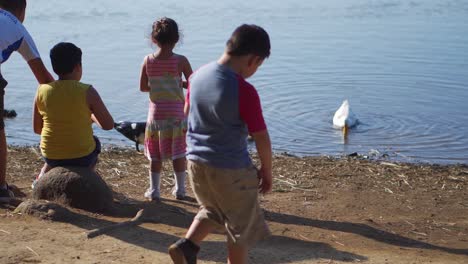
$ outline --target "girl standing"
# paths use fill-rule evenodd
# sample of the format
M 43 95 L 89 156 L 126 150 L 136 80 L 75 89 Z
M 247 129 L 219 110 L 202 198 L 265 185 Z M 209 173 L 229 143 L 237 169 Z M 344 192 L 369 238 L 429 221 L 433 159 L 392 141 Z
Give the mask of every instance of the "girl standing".
M 172 194 L 178 199 L 185 199 L 185 177 L 186 165 L 185 160 L 186 144 L 185 140 L 186 122 L 184 111 L 184 101 L 183 87 L 187 89 L 187 82 L 182 80 L 182 73 L 186 81 L 192 73 L 191 65 L 186 57 L 172 52 L 179 39 L 179 32 L 177 23 L 172 19 L 164 17 L 153 23 L 151 38 L 153 43 L 157 45 L 159 49 L 154 53 L 147 55 L 144 59 L 140 79 L 140 91 L 149 93 L 149 107 L 145 137 L 145 154 L 150 162 L 150 186 L 145 193 L 145 197 L 151 200 L 160 201 L 160 176 L 163 160 L 171 159 L 173 164 L 175 187 Z

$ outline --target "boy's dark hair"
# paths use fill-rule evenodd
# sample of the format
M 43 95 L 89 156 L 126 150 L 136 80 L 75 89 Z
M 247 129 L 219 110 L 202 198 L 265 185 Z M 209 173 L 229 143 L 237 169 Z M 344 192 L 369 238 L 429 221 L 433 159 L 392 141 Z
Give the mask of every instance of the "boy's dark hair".
M 241 56 L 251 54 L 258 56 L 264 59 L 270 56 L 270 40 L 268 34 L 264 29 L 260 27 L 255 25 L 250 25 L 244 24 L 235 29 L 235 30 L 226 44 L 226 50 L 229 55 L 236 56 Z
M 152 39 L 161 45 L 169 45 L 176 44 L 179 40 L 179 31 L 177 23 L 172 19 L 170 18 L 164 17 L 153 23 L 152 32 Z
M 82 53 L 81 49 L 74 45 L 73 43 L 62 42 L 57 44 L 51 49 L 50 53 L 50 57 L 52 65 L 54 72 L 58 75 L 62 75 L 67 74 L 72 72 L 77 65 L 81 65 Z
M 14 12 L 18 10 L 24 10 L 26 7 L 26 0 L 0 0 L 0 6 L 1 8 L 10 12 Z

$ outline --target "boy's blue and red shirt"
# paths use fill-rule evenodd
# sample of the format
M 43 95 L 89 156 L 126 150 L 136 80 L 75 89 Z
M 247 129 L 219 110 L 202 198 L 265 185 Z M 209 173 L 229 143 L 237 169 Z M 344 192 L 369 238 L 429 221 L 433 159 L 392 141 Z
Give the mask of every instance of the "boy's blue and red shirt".
M 27 62 L 33 59 L 40 58 L 39 53 L 32 38 L 26 29 L 20 21 L 11 13 L 5 10 L 0 9 L 0 65 L 7 61 L 11 55 L 14 51 L 18 51 L 23 57 Z
M 260 100 L 257 92 L 253 86 L 227 66 L 212 62 L 199 69 L 190 77 L 187 97 L 190 107 L 188 118 L 187 145 L 187 159 L 207 163 L 213 167 L 233 169 L 245 168 L 252 165 L 247 146 L 247 134 L 263 131 L 266 127 L 262 112 Z

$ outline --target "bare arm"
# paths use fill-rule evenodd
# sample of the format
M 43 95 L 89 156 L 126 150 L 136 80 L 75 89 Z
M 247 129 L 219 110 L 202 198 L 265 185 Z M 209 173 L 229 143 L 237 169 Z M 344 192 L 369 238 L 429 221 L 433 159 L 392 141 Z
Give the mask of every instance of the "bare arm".
M 28 60 L 28 64 L 35 77 L 40 84 L 44 84 L 49 83 L 54 81 L 54 79 L 50 73 L 48 71 L 40 58 L 36 58 L 29 61 Z
M 253 139 L 254 139 L 261 164 L 261 167 L 258 173 L 259 177 L 261 180 L 259 188 L 261 193 L 266 193 L 272 190 L 272 154 L 271 143 L 268 131 L 264 130 L 262 131 L 256 132 L 252 134 Z
M 92 113 L 91 119 L 98 124 L 101 128 L 105 130 L 109 130 L 113 129 L 114 125 L 114 121 L 112 117 L 95 88 L 91 86 L 88 90 L 87 95 L 87 101 L 89 106 Z
M 43 126 L 43 121 L 42 116 L 41 116 L 37 107 L 37 95 L 36 95 L 34 100 L 33 107 L 33 129 L 35 133 L 41 135 L 42 130 Z
M 189 102 L 190 101 L 186 100 L 184 106 L 184 113 L 186 117 L 188 116 L 189 112 Z
M 184 113 L 187 118 L 189 114 L 190 104 L 190 85 L 188 84 L 186 96 L 184 106 Z
M 148 77 L 146 71 L 146 57 L 145 60 L 142 66 L 140 77 L 140 91 L 143 92 L 149 92 L 150 90 L 150 88 L 148 84 Z
M 188 80 L 192 73 L 193 73 L 192 68 L 187 58 L 183 56 L 182 57 L 182 62 L 181 60 L 182 66 L 182 72 L 185 78 L 185 81 L 183 81 L 183 88 L 187 88 L 188 84 L 187 80 Z

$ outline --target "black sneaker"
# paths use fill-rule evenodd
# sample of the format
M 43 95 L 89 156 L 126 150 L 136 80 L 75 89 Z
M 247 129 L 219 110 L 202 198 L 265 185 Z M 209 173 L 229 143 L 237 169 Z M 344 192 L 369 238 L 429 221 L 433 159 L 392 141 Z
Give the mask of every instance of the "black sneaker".
M 188 239 L 184 238 L 180 239 L 169 247 L 169 254 L 174 264 L 196 264 L 197 262 L 197 254 L 200 249 L 199 246 L 198 246 Z
M 6 189 L 0 187 L 0 203 L 9 203 L 14 196 L 13 192 L 10 189 L 8 185 L 6 185 Z

